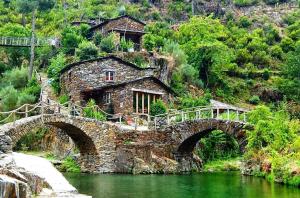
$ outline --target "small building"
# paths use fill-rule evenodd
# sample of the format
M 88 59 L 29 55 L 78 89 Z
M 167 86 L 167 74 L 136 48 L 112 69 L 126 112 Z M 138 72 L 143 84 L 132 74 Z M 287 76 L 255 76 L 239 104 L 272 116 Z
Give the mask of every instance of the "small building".
M 172 99 L 173 92 L 170 87 L 157 78 L 156 76 L 155 68 L 141 68 L 136 65 L 121 59 L 115 56 L 111 55 L 110 56 L 74 63 L 69 65 L 62 70 L 61 77 L 62 91 L 70 96 L 71 101 L 76 102 L 80 101 L 81 104 L 85 104 L 89 99 L 94 99 L 100 108 L 110 113 L 127 115 L 134 114 L 149 114 L 150 109 L 152 102 L 158 99 L 162 99 L 166 103 L 170 102 Z
M 124 15 L 119 17 L 111 19 L 105 20 L 105 21 L 94 26 L 90 29 L 91 33 L 94 35 L 98 32 L 99 32 L 105 36 L 112 32 L 116 33 L 120 40 L 123 38 L 128 41 L 128 40 L 133 42 L 135 50 L 140 50 L 141 48 L 141 43 L 142 37 L 145 33 L 144 31 L 145 23 L 137 19 L 127 15 Z

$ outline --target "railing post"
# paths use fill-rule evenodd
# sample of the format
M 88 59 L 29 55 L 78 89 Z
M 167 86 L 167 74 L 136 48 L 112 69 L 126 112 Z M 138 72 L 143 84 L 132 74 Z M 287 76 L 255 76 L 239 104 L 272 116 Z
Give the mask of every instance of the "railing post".
M 154 121 L 155 131 L 157 129 L 157 125 L 156 116 L 154 117 Z
M 181 115 L 182 119 L 181 119 L 182 121 L 183 123 L 185 118 L 184 117 L 184 112 L 182 110 Z
M 243 119 L 245 123 L 246 121 L 246 112 L 243 113 Z
M 41 101 L 41 117 L 43 123 L 44 121 L 44 103 L 45 102 Z
M 134 118 L 135 122 L 135 129 L 136 131 L 138 126 L 137 117 Z
M 239 120 L 239 111 L 237 110 L 236 112 L 237 116 L 236 118 L 238 122 Z
M 167 125 L 170 125 L 170 118 L 168 113 L 167 116 Z
M 219 119 L 219 108 L 217 108 L 217 117 L 215 118 Z
M 119 123 L 121 126 L 122 122 L 122 115 L 120 113 L 119 118 Z
M 231 110 L 227 109 L 227 120 L 230 120 L 230 111 Z
M 25 108 L 25 116 L 27 119 L 28 115 L 28 105 L 26 103 Z
M 211 117 L 213 120 L 214 116 L 214 112 L 212 107 L 211 109 Z

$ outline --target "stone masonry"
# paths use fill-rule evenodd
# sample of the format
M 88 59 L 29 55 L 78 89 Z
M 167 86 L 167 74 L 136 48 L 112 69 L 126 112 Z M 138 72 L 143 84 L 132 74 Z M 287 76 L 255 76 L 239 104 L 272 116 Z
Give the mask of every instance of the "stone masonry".
M 39 116 L 35 116 L 19 120 L 14 123 L 7 124 L 0 127 L 0 149 L 1 155 L 6 155 L 11 153 L 13 145 L 23 136 L 34 128 L 46 125 L 51 125 L 59 128 L 65 131 L 73 140 L 79 149 L 80 153 L 79 161 L 83 171 L 106 173 L 112 172 L 119 173 L 132 173 L 136 174 L 143 173 L 171 173 L 189 171 L 196 168 L 201 169 L 201 160 L 192 153 L 197 142 L 207 134 L 214 130 L 219 129 L 230 135 L 234 136 L 239 143 L 242 149 L 246 143 L 245 138 L 244 123 L 233 121 L 227 121 L 215 119 L 204 119 L 192 121 L 188 121 L 165 127 L 145 131 L 141 131 L 125 128 L 118 124 L 114 124 L 110 122 L 100 122 L 95 120 L 79 117 L 57 115 L 53 115 Z

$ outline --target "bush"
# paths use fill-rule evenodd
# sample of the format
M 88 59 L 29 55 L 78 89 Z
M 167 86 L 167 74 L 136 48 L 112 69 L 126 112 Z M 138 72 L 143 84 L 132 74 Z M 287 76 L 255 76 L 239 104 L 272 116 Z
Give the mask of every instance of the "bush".
M 50 66 L 48 67 L 47 74 L 50 79 L 50 82 L 52 87 L 57 94 L 60 92 L 60 86 L 59 82 L 60 74 L 61 70 L 65 67 L 66 60 L 64 55 L 62 52 L 55 57 L 50 60 Z
M 150 115 L 153 116 L 157 115 L 164 114 L 167 112 L 167 109 L 165 105 L 162 100 L 158 100 L 154 102 L 153 102 L 150 107 Z
M 61 41 L 62 47 L 63 52 L 67 54 L 68 55 L 74 55 L 75 51 L 75 50 L 82 41 L 83 39 L 81 35 L 78 35 L 77 31 L 76 31 L 75 27 L 67 27 L 63 30 L 62 35 L 62 37 Z
M 279 45 L 276 45 L 272 46 L 269 50 L 269 51 L 272 57 L 274 57 L 280 60 L 281 60 L 283 55 L 283 51 L 281 47 Z
M 128 52 L 129 50 L 134 48 L 134 44 L 133 42 L 129 40 L 130 41 L 126 41 L 124 37 L 123 37 L 120 42 L 120 45 L 121 51 Z
M 17 104 L 18 107 L 22 106 L 24 104 L 32 104 L 36 101 L 36 97 L 33 95 L 28 94 L 25 92 L 21 92 L 18 97 Z
M 0 98 L 1 104 L 0 102 L 1 111 L 9 111 L 15 109 L 18 101 L 18 91 L 12 86 L 8 86 L 4 88 L 0 91 Z
M 253 5 L 257 3 L 257 0 L 235 0 L 233 1 L 236 6 L 243 7 L 249 6 Z
M 100 45 L 101 50 L 105 51 L 103 52 L 112 53 L 114 50 L 115 52 L 115 34 L 111 33 L 110 35 L 102 39 Z
M 81 60 L 86 60 L 96 58 L 98 55 L 98 49 L 95 45 L 94 43 L 86 41 L 82 41 L 84 42 L 80 43 L 78 49 L 76 49 L 76 54 L 79 58 Z
M 15 68 L 11 70 L 4 73 L 2 83 L 7 85 L 11 85 L 15 88 L 18 89 L 23 88 L 27 85 L 28 79 L 28 72 L 27 68 L 23 67 L 21 68 Z
M 70 157 L 66 157 L 63 161 L 59 168 L 60 170 L 60 171 L 64 172 L 68 172 L 79 173 L 81 172 L 81 168 L 80 167 L 77 163 L 73 158 L 69 156 Z
M 242 16 L 241 18 L 240 16 L 239 22 L 238 22 L 240 27 L 245 28 L 247 28 L 251 26 L 252 24 L 252 20 L 251 22 L 247 16 Z
M 61 95 L 59 98 L 59 102 L 60 104 L 64 104 L 68 102 L 69 100 L 69 99 L 68 95 L 64 94 L 65 95 Z
M 84 116 L 90 118 L 96 119 L 101 121 L 105 121 L 106 119 L 106 115 L 104 113 L 97 110 L 95 101 L 96 100 L 90 99 L 87 104 L 87 105 L 83 110 Z
M 253 96 L 249 99 L 249 103 L 256 105 L 260 102 L 260 100 L 259 96 L 255 95 Z

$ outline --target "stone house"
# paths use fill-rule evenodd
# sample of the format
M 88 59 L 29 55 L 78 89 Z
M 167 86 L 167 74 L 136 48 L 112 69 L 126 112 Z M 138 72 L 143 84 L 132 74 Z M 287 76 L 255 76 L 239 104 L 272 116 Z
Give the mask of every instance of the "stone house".
M 128 41 L 129 40 L 133 42 L 134 44 L 134 49 L 137 51 L 141 49 L 141 41 L 142 37 L 145 33 L 144 31 L 145 23 L 139 20 L 127 15 L 122 16 L 111 19 L 106 20 L 90 28 L 90 32 L 94 35 L 98 32 L 105 36 L 112 32 L 114 32 L 117 36 L 119 41 L 123 38 Z
M 111 55 L 109 56 L 103 57 L 71 64 L 64 68 L 61 73 L 61 83 L 63 93 L 67 93 L 73 102 L 79 102 L 84 105 L 89 99 L 94 99 L 99 107 L 110 113 L 117 114 L 123 114 L 127 115 L 134 114 L 149 114 L 151 103 L 157 99 L 161 99 L 166 103 L 170 102 L 172 99 L 173 92 L 170 87 L 159 79 L 157 71 L 155 67 L 141 68 L 136 65 L 121 59 L 115 56 Z

